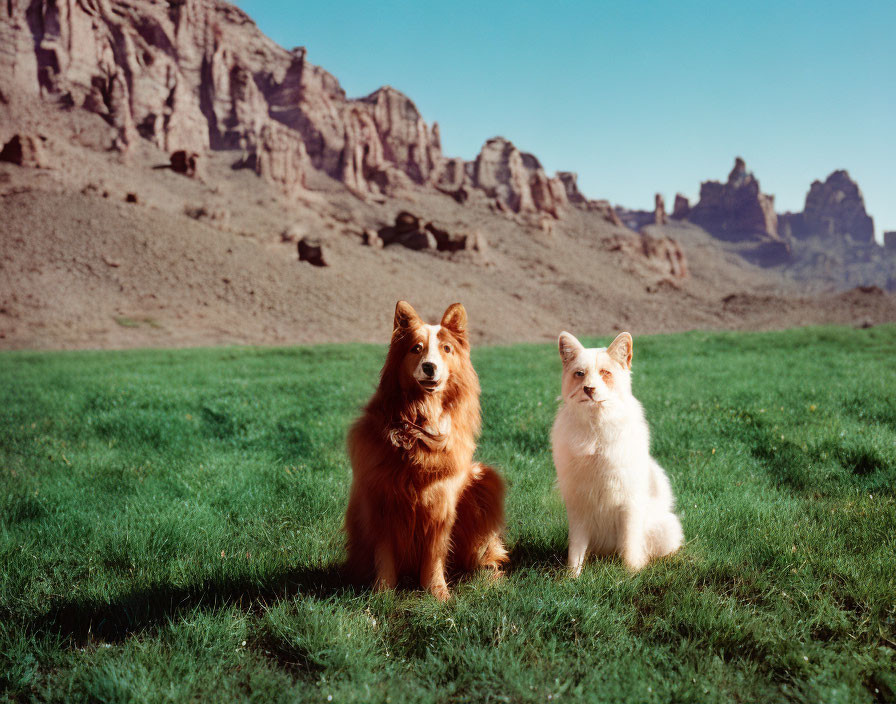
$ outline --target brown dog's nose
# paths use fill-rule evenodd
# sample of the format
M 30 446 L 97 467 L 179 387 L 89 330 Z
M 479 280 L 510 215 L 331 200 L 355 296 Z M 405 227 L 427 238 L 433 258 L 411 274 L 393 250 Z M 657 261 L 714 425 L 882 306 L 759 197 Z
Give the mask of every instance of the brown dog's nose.
M 585 393 L 589 398 L 593 398 L 593 394 L 595 390 L 595 387 L 584 386 L 583 389 Z
M 434 376 L 435 372 L 435 365 L 429 362 L 425 362 L 421 365 L 422 367 L 422 371 L 429 377 Z

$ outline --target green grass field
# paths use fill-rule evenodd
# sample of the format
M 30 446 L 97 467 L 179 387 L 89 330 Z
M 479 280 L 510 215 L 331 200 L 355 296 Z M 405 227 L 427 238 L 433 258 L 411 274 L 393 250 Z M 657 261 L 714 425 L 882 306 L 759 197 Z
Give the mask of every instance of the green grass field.
M 630 577 L 618 561 L 591 561 L 578 582 L 565 576 L 566 523 L 550 457 L 549 432 L 556 406 L 560 363 L 552 344 L 476 349 L 473 357 L 482 382 L 484 428 L 477 456 L 502 468 L 509 485 L 507 540 L 513 559 L 506 578 L 492 585 L 482 574 L 453 586 L 454 598 L 444 606 L 419 590 L 376 595 L 343 587 L 341 521 L 349 485 L 344 433 L 376 383 L 385 348 L 357 345 L 302 348 L 0 354 L 0 700 L 133 701 L 568 701 L 892 701 L 896 695 L 896 325 L 869 329 L 818 328 L 776 333 L 692 333 L 635 339 L 635 386 L 654 432 L 653 451 L 671 476 L 688 542 L 679 554 Z

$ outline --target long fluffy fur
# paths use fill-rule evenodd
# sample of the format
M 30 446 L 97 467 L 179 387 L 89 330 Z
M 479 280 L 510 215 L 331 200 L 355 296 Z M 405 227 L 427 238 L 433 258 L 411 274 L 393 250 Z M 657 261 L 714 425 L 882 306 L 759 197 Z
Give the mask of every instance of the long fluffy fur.
M 374 579 L 376 589 L 394 588 L 402 576 L 413 576 L 440 600 L 449 598 L 445 574 L 449 566 L 466 571 L 482 566 L 498 571 L 508 557 L 499 534 L 503 526 L 504 483 L 495 469 L 472 461 L 480 426 L 479 381 L 470 361 L 465 312 L 457 303 L 446 311 L 439 339 L 453 349 L 446 362 L 450 371 L 444 390 L 429 394 L 409 377 L 406 361 L 420 335 L 421 322 L 409 305 L 400 302 L 396 312 L 396 324 L 378 388 L 348 436 L 348 448 L 353 471 L 353 481 L 345 520 L 349 571 L 358 582 Z M 410 319 L 400 321 L 400 310 L 411 311 Z M 461 323 L 448 315 L 459 307 Z
M 683 539 L 681 525 L 675 513 L 673 493 L 666 472 L 649 454 L 649 431 L 642 406 L 631 393 L 632 340 L 628 333 L 621 333 L 609 348 L 585 349 L 571 334 L 563 332 L 558 341 L 563 362 L 562 401 L 552 431 L 552 447 L 559 487 L 565 502 L 569 525 L 569 568 L 574 576 L 579 576 L 588 553 L 600 555 L 619 554 L 630 570 L 640 570 L 649 561 L 678 551 Z

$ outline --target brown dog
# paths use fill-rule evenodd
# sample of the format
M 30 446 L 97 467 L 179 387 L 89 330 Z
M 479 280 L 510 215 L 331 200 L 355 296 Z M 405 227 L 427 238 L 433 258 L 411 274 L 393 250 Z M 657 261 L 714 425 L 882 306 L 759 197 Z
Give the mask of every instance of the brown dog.
M 470 361 L 466 311 L 461 304 L 455 303 L 445 311 L 440 325 L 426 325 L 407 302 L 397 302 L 392 338 L 378 389 L 348 435 L 348 448 L 353 470 L 353 480 L 345 523 L 348 539 L 348 568 L 357 580 L 375 579 L 375 589 L 394 589 L 400 576 L 412 575 L 440 601 L 449 597 L 445 574 L 447 565 L 466 571 L 482 566 L 498 571 L 508 557 L 499 533 L 503 524 L 503 482 L 495 469 L 472 461 L 476 438 L 480 429 L 479 382 Z

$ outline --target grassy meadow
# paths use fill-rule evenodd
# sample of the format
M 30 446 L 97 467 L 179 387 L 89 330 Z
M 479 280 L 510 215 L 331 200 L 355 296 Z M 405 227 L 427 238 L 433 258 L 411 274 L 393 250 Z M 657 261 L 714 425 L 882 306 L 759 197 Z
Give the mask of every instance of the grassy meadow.
M 896 325 L 868 329 L 816 328 L 767 333 L 693 333 L 635 338 L 634 387 L 652 425 L 654 454 L 670 474 L 687 540 L 682 552 L 631 577 L 617 560 L 591 561 L 577 582 L 565 576 L 566 520 L 554 480 L 548 437 L 559 387 L 559 360 L 553 344 L 475 349 L 474 362 L 481 378 L 484 427 L 477 456 L 501 468 L 508 483 L 507 539 L 513 560 L 505 579 L 491 584 L 482 574 L 452 585 L 454 598 L 444 606 L 419 590 L 374 595 L 343 586 L 341 522 L 349 485 L 344 433 L 377 382 L 384 347 L 351 345 L 274 349 L 236 348 L 153 351 L 0 354 L 0 701 L 502 702 L 587 700 L 620 702 L 721 701 L 873 702 L 896 699 Z

